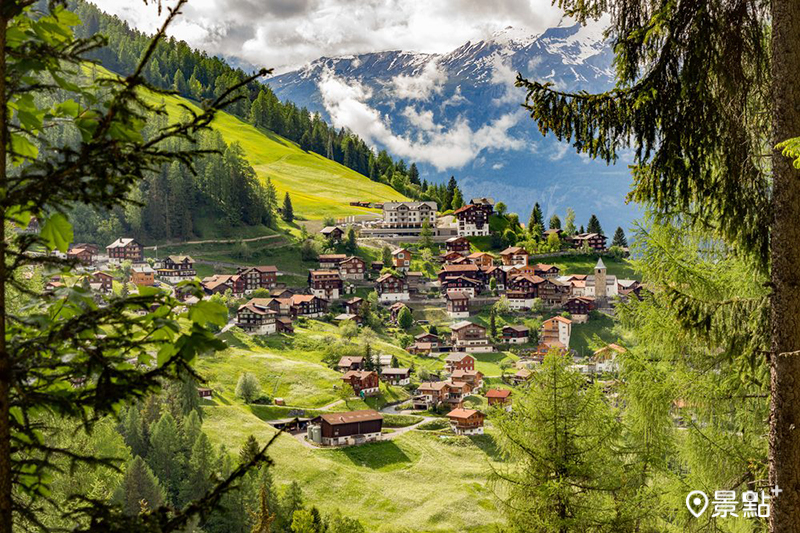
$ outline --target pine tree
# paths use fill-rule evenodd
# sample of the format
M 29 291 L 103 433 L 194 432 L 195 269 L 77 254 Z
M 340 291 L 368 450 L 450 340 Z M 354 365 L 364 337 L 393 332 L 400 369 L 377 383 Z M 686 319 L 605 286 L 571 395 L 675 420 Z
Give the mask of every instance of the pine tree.
M 561 221 L 557 214 L 553 214 L 550 219 L 549 222 L 549 229 L 561 229 Z
M 201 432 L 198 436 L 191 450 L 191 454 L 186 466 L 186 476 L 180 491 L 180 500 L 182 504 L 193 500 L 199 497 L 209 490 L 215 485 L 213 479 L 215 458 L 214 457 L 214 451 L 205 433 Z
M 464 205 L 463 197 L 460 188 L 456 188 L 453 194 L 450 209 L 454 210 L 458 209 Z
M 536 202 L 532 210 L 529 220 L 528 225 L 529 231 L 533 231 L 531 230 L 538 225 L 538 226 L 542 228 L 544 227 L 543 214 L 540 206 L 538 202 Z M 537 236 L 532 233 L 535 237 Z
M 599 221 L 596 215 L 592 214 L 586 229 L 588 233 L 592 233 L 603 234 L 603 231 Z
M 258 442 L 254 435 L 250 434 L 240 450 L 239 455 L 240 459 L 240 463 L 245 464 L 249 462 L 257 454 L 260 449 Z
M 420 249 L 426 249 L 431 250 L 435 249 L 435 245 L 433 241 L 433 232 L 431 228 L 430 224 L 426 218 L 422 224 L 418 244 Z
M 130 447 L 132 455 L 145 457 L 147 453 L 147 444 L 142 433 L 142 423 L 138 406 L 132 405 L 127 409 L 123 427 L 123 434 L 125 439 L 125 443 Z
M 583 234 L 586 233 L 583 225 L 581 225 L 578 232 L 579 234 Z
M 357 239 L 355 231 L 353 227 L 351 226 L 348 231 L 346 240 L 345 247 L 348 253 L 354 254 L 357 249 Z
M 293 518 L 295 512 L 304 509 L 304 500 L 302 491 L 297 481 L 293 481 L 289 486 L 280 502 L 279 511 L 276 530 L 281 531 L 290 531 Z
M 236 397 L 243 399 L 247 403 L 251 403 L 261 395 L 261 386 L 258 379 L 254 374 L 247 372 L 240 374 L 235 391 Z
M 612 246 L 624 247 L 628 246 L 627 240 L 623 229 L 618 226 L 613 237 Z
M 491 339 L 496 339 L 497 337 L 496 312 L 493 308 L 490 312 L 490 318 L 489 331 Z
M 516 392 L 513 412 L 498 412 L 495 424 L 498 431 L 498 444 L 510 463 L 495 470 L 493 482 L 503 495 L 501 502 L 510 529 L 520 531 L 577 531 L 600 530 L 611 525 L 615 503 L 613 492 L 621 486 L 624 472 L 614 444 L 622 428 L 597 387 L 588 385 L 584 377 L 568 368 L 572 357 L 551 354 L 546 356 L 540 370 L 534 373 L 530 386 Z
M 283 203 L 282 214 L 282 218 L 286 223 L 292 223 L 294 219 L 294 216 L 292 204 L 290 196 L 286 191 Z
M 180 452 L 180 438 L 176 422 L 172 415 L 167 410 L 150 430 L 150 450 L 147 457 L 147 462 L 163 486 L 168 502 L 177 503 L 181 480 L 183 474 L 184 460 Z
M 156 476 L 140 456 L 136 456 L 126 465 L 125 472 L 121 483 L 115 494 L 115 500 L 120 503 L 124 513 L 131 516 L 139 515 L 143 509 L 153 510 L 164 504 L 165 500 L 163 491 Z
M 384 246 L 382 250 L 382 261 L 385 268 L 391 268 L 393 264 L 392 250 L 388 246 Z
M 419 172 L 417 168 L 416 163 L 411 163 L 409 170 L 409 180 L 411 184 L 420 185 Z

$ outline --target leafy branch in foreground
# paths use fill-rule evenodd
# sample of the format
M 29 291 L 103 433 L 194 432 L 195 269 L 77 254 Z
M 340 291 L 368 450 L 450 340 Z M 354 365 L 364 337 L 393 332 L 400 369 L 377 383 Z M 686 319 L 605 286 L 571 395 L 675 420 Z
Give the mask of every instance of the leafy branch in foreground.
M 198 133 L 209 128 L 217 110 L 236 101 L 243 87 L 268 71 L 262 70 L 203 103 L 200 113 L 186 107 L 184 117 L 145 138 L 142 133 L 145 122 L 155 116 L 166 116 L 165 109 L 146 103 L 144 92 L 171 93 L 149 85 L 142 74 L 153 51 L 186 1 L 182 0 L 171 10 L 131 76 L 107 77 L 92 82 L 85 74 L 86 54 L 105 43 L 100 35 L 78 40 L 70 29 L 81 21 L 58 1 L 51 1 L 46 11 L 36 12 L 33 1 L 7 1 L 0 10 L 0 131 L 0 217 L 4 230 L 0 250 L 0 531 L 49 528 L 40 518 L 44 504 L 60 510 L 74 531 L 173 531 L 185 527 L 193 516 L 206 516 L 237 483 L 247 469 L 266 460 L 266 447 L 201 498 L 179 510 L 160 508 L 130 518 L 108 502 L 83 497 L 81 505 L 51 499 L 49 485 L 54 474 L 67 465 L 72 469 L 80 465 L 116 467 L 115 461 L 54 444 L 47 437 L 54 428 L 51 420 L 70 421 L 74 427 L 89 434 L 99 419 L 116 414 L 122 405 L 156 392 L 166 383 L 188 375 L 200 380 L 191 367 L 198 354 L 224 348 L 208 326 L 224 324 L 227 311 L 217 304 L 202 301 L 188 308 L 178 297 L 153 289 L 143 289 L 135 296 L 97 301 L 85 291 L 73 286 L 47 295 L 38 279 L 54 274 L 70 279 L 73 264 L 50 253 L 66 250 L 72 240 L 71 211 L 75 205 L 109 209 L 126 204 L 130 192 L 143 176 L 163 163 L 178 160 L 191 167 L 194 158 L 208 152 L 192 146 Z M 199 287 L 191 283 L 178 287 L 178 294 L 201 296 Z M 22 231 L 35 218 L 42 230 L 37 234 Z M 73 143 L 54 140 L 76 138 Z

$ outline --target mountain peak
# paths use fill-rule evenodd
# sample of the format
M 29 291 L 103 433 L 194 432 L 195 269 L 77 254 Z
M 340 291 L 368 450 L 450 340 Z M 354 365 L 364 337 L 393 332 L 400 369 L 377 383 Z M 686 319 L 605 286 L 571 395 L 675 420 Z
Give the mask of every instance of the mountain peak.
M 507 26 L 501 30 L 495 31 L 491 36 L 490 40 L 498 44 L 518 43 L 524 45 L 529 44 L 536 39 L 536 35 L 527 30 L 526 29 L 512 26 Z

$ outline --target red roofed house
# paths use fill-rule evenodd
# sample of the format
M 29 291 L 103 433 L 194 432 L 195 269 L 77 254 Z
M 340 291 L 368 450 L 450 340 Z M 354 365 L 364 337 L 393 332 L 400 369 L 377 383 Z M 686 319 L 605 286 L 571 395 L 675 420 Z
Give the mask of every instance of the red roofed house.
M 381 414 L 373 410 L 364 410 L 340 413 L 323 414 L 311 420 L 307 430 L 307 436 L 310 441 L 327 446 L 336 445 L 352 445 L 377 440 L 381 437 L 383 418 Z
M 361 370 L 364 368 L 364 357 L 360 356 L 343 356 L 339 361 L 337 365 L 337 370 L 344 372 L 350 371 Z
M 534 274 L 545 279 L 554 279 L 558 277 L 560 273 L 560 270 L 557 266 L 545 264 L 538 264 L 534 265 Z
M 454 370 L 450 377 L 450 381 L 457 383 L 467 383 L 470 387 L 470 392 L 473 390 L 481 387 L 483 383 L 483 374 L 476 370 Z
M 352 370 L 347 372 L 342 376 L 342 380 L 347 384 L 351 385 L 356 394 L 362 396 L 371 396 L 379 393 L 379 378 L 378 373 L 374 371 L 358 370 Z
M 475 252 L 465 257 L 469 263 L 477 265 L 480 268 L 488 268 L 494 265 L 494 259 L 492 255 L 488 253 L 484 252 Z
M 484 423 L 485 415 L 479 411 L 468 409 L 456 408 L 446 415 L 450 421 L 451 427 L 454 432 L 459 435 L 482 435 L 484 432 Z
M 95 255 L 91 248 L 77 247 L 68 249 L 67 256 L 69 259 L 73 259 L 79 261 L 82 265 L 87 266 L 91 265 L 94 261 Z
M 511 398 L 512 391 L 508 389 L 491 389 L 487 391 L 486 396 L 489 406 L 498 405 L 505 405 L 511 403 Z

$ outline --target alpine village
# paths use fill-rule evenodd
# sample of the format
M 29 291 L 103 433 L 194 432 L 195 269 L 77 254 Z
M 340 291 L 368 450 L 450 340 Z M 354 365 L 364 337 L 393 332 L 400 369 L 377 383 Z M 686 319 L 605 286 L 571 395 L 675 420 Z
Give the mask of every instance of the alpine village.
M 764 337 L 728 312 L 729 301 L 761 317 L 760 302 L 768 282 L 740 254 L 723 252 L 711 235 L 642 209 L 642 221 L 616 220 L 594 204 L 551 207 L 544 195 L 511 212 L 504 188 L 484 197 L 456 170 L 444 180 L 421 162 L 402 159 L 317 114 L 275 95 L 268 82 L 171 36 L 141 32 L 85 0 L 36 4 L 14 16 L 7 37 L 9 50 L 27 39 L 35 54 L 55 53 L 61 62 L 28 63 L 6 54 L 14 73 L 13 134 L 27 127 L 33 134 L 10 141 L 8 191 L 49 174 L 58 177 L 29 187 L 25 201 L 5 203 L 6 342 L 21 355 L 9 394 L 15 501 L 27 511 L 13 511 L 19 531 L 149 531 L 280 533 L 767 531 L 723 526 L 715 514 L 694 522 L 683 501 L 691 490 L 755 489 L 766 477 L 766 388 L 761 362 L 729 358 L 730 350 L 755 350 Z M 69 169 L 110 181 L 77 181 Z M 164 7 L 160 20 L 180 20 L 178 12 Z M 94 138 L 106 126 L 112 145 Z M 702 324 L 704 334 L 685 333 Z

